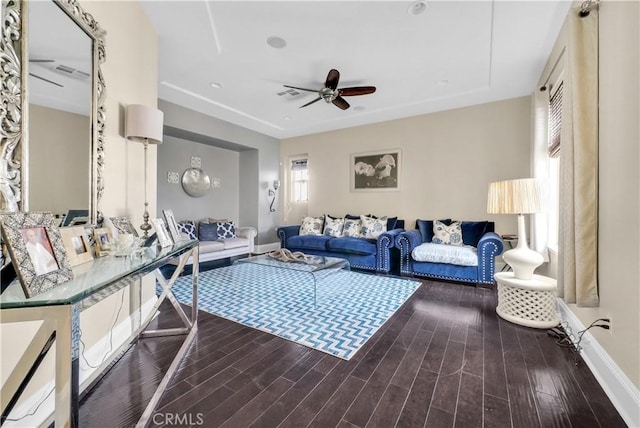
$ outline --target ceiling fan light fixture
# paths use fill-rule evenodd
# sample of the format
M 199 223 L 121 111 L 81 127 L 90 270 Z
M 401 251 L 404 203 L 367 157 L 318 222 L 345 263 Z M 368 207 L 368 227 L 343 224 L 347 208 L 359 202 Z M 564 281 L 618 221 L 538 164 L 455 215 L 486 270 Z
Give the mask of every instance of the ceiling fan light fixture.
M 411 15 L 419 15 L 424 13 L 428 8 L 427 2 L 423 0 L 419 0 L 411 3 L 407 9 L 407 13 Z
M 271 36 L 267 38 L 266 43 L 273 48 L 280 49 L 281 49 L 285 47 L 287 43 L 286 42 L 283 38 L 276 36 Z

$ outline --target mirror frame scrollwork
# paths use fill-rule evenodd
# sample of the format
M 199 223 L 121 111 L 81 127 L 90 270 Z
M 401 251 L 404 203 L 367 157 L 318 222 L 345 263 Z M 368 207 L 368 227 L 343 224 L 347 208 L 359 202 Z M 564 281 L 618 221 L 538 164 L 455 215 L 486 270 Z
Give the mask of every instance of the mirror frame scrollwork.
M 26 83 L 28 74 L 27 66 L 28 62 L 26 29 L 28 25 L 26 14 L 27 1 L 21 0 L 2 0 L 3 8 L 3 25 L 0 40 L 0 126 L 1 130 L 0 151 L 0 211 L 26 211 L 28 207 L 28 187 L 25 188 L 28 169 L 28 104 Z M 92 224 L 102 225 L 103 216 L 98 206 L 104 190 L 104 178 L 105 110 L 106 88 L 101 65 L 106 60 L 105 47 L 105 39 L 106 33 L 99 25 L 92 15 L 84 11 L 77 0 L 53 0 L 92 40 L 92 80 L 91 137 L 92 141 L 90 214 Z

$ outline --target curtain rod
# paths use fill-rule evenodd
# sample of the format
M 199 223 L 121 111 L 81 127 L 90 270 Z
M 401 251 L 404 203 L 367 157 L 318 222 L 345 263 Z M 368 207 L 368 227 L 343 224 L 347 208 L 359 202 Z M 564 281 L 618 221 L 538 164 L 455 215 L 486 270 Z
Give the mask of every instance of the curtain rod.
M 586 0 L 581 4 L 579 12 L 579 16 L 583 18 L 588 16 L 592 10 L 597 9 L 599 6 L 600 0 Z

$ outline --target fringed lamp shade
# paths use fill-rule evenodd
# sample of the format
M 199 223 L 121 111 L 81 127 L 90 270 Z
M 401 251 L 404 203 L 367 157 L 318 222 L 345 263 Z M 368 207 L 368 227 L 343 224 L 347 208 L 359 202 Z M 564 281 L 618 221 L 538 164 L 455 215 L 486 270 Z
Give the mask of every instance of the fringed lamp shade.
M 488 195 L 487 212 L 494 214 L 524 214 L 541 212 L 542 208 L 542 191 L 540 182 L 532 177 L 525 179 L 520 179 L 496 182 L 490 184 Z

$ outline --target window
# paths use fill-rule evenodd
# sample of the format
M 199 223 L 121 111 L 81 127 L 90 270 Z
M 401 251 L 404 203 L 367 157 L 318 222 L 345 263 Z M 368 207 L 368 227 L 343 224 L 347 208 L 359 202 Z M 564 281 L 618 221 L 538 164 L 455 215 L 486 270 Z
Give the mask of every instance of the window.
M 291 202 L 298 203 L 308 202 L 308 179 L 307 158 L 302 159 L 296 159 L 291 161 L 291 184 L 292 182 Z
M 558 247 L 559 221 L 559 183 L 561 143 L 562 115 L 562 104 L 563 84 L 561 80 L 558 85 L 550 91 L 548 126 L 548 145 L 549 167 L 549 202 L 548 211 L 549 215 L 548 226 L 548 246 L 557 251 Z

